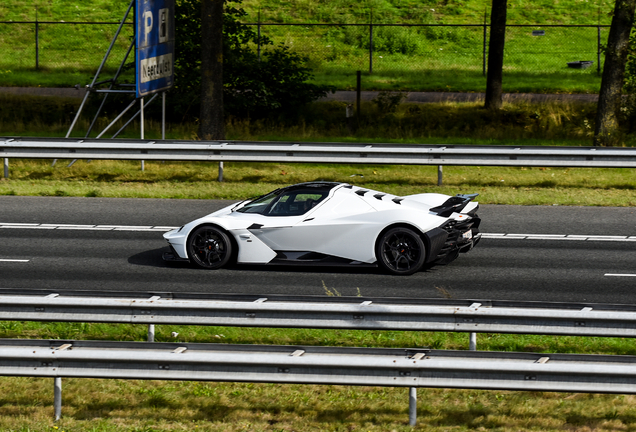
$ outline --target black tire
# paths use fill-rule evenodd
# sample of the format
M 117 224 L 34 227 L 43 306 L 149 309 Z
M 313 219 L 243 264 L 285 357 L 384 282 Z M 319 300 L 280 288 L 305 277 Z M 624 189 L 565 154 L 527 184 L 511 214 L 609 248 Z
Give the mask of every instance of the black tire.
M 426 256 L 426 251 L 424 243 L 418 233 L 406 227 L 397 227 L 388 230 L 380 236 L 376 244 L 376 256 L 379 267 L 392 274 L 399 275 L 410 275 L 418 271 L 423 266 Z
M 188 239 L 187 246 L 188 255 L 192 263 L 199 267 L 212 270 L 220 268 L 227 264 L 230 260 L 233 252 L 232 247 L 232 243 L 228 235 L 224 231 L 212 226 L 200 226 L 192 231 Z

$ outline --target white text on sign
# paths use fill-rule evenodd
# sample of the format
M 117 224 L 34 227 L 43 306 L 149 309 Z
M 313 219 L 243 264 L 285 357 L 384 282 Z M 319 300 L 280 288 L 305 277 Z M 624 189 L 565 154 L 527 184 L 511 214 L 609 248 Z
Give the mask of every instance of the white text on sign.
M 141 76 L 141 81 L 142 83 L 172 76 L 172 53 L 164 55 L 140 60 Z

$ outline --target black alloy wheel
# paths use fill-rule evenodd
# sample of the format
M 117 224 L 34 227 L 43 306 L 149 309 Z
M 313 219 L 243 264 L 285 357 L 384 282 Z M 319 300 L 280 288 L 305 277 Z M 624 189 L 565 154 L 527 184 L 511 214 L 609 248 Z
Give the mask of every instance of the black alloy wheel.
M 376 245 L 376 256 L 379 266 L 390 273 L 397 275 L 410 275 L 418 271 L 423 265 L 426 255 L 426 251 L 425 246 L 420 236 L 414 231 L 408 228 L 402 227 L 396 227 L 385 232 L 380 238 Z
M 199 267 L 207 269 L 217 269 L 222 267 L 229 262 L 232 254 L 232 244 L 229 237 L 224 231 L 212 226 L 200 226 L 191 233 L 188 239 L 187 246 L 188 254 L 192 262 Z

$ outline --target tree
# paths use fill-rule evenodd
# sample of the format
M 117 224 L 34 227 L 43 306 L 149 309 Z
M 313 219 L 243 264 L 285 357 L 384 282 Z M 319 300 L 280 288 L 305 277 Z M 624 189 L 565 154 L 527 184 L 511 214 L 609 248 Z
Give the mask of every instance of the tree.
M 485 108 L 495 110 L 499 110 L 502 105 L 502 75 L 504 55 L 506 25 L 507 5 L 507 0 L 492 0 L 490 33 L 488 59 L 487 82 L 485 101 Z
M 629 48 L 629 39 L 636 6 L 636 0 L 616 0 L 605 56 L 605 61 L 598 104 L 593 142 L 594 146 L 610 146 L 618 144 L 619 138 L 619 117 L 621 105 L 621 93 L 624 82 L 625 69 Z
M 636 131 L 636 33 L 632 32 L 630 37 L 628 53 L 625 68 L 623 94 L 621 97 L 621 114 L 619 122 L 627 126 L 627 133 L 632 133 Z
M 223 0 L 201 0 L 201 88 L 199 134 L 200 138 L 206 140 L 217 140 L 225 138 L 224 106 L 223 97 Z
M 222 41 L 223 110 L 225 115 L 230 115 L 254 118 L 277 114 L 288 116 L 297 112 L 299 107 L 325 95 L 332 87 L 315 85 L 307 82 L 312 77 L 311 70 L 305 66 L 306 59 L 283 46 L 274 46 L 268 38 L 257 35 L 251 27 L 238 22 L 247 15 L 239 6 L 242 0 L 225 0 L 223 8 Z M 178 34 L 176 45 L 175 72 L 175 85 L 172 98 L 175 115 L 181 115 L 183 120 L 195 118 L 194 109 L 202 100 L 201 86 L 203 85 L 201 70 L 208 68 L 203 66 L 201 42 L 203 30 L 203 24 L 200 18 L 203 7 L 202 2 L 210 3 L 217 0 L 176 0 L 175 11 Z M 252 47 L 258 43 L 262 48 L 262 54 L 260 58 Z

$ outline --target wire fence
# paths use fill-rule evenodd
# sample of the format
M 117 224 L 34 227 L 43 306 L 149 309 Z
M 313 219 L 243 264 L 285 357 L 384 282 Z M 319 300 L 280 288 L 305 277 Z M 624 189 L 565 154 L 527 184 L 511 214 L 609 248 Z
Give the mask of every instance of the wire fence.
M 271 39 L 275 45 L 282 44 L 308 58 L 308 64 L 316 74 L 322 74 L 327 81 L 330 74 L 360 70 L 372 73 L 392 73 L 396 75 L 414 73 L 446 73 L 456 77 L 465 74 L 486 74 L 488 48 L 489 24 L 464 25 L 450 24 L 294 24 L 247 23 L 258 33 Z M 0 80 L 2 71 L 15 69 L 80 70 L 94 71 L 101 61 L 119 23 L 113 22 L 55 22 L 25 21 L 21 22 L 0 22 Z M 509 25 L 506 31 L 504 73 L 531 74 L 592 75 L 599 76 L 602 69 L 602 47 L 606 42 L 609 32 L 608 25 Z M 134 28 L 132 24 L 125 26 L 108 63 L 114 67 L 120 63 L 133 37 Z M 261 55 L 266 55 L 268 47 L 253 46 Z
M 476 70 L 485 74 L 488 49 L 489 25 L 479 24 L 465 25 L 445 24 L 292 24 L 250 23 L 258 34 L 269 37 L 277 44 L 282 43 L 307 56 L 316 69 L 345 67 L 374 72 L 388 69 L 397 70 L 432 70 L 441 69 Z M 582 69 L 575 65 L 568 64 L 585 60 L 584 68 L 600 73 L 602 66 L 601 52 L 609 33 L 609 25 L 509 25 L 506 30 L 506 42 L 504 68 L 510 71 L 553 72 L 568 69 Z
M 25 21 L 23 22 L 0 22 L 0 71 L 17 69 L 68 70 L 77 70 L 94 71 L 102 60 L 119 26 L 120 22 L 79 22 Z M 132 24 L 124 26 L 122 34 L 117 41 L 109 61 L 110 67 L 117 67 L 121 62 L 134 36 L 134 29 Z

